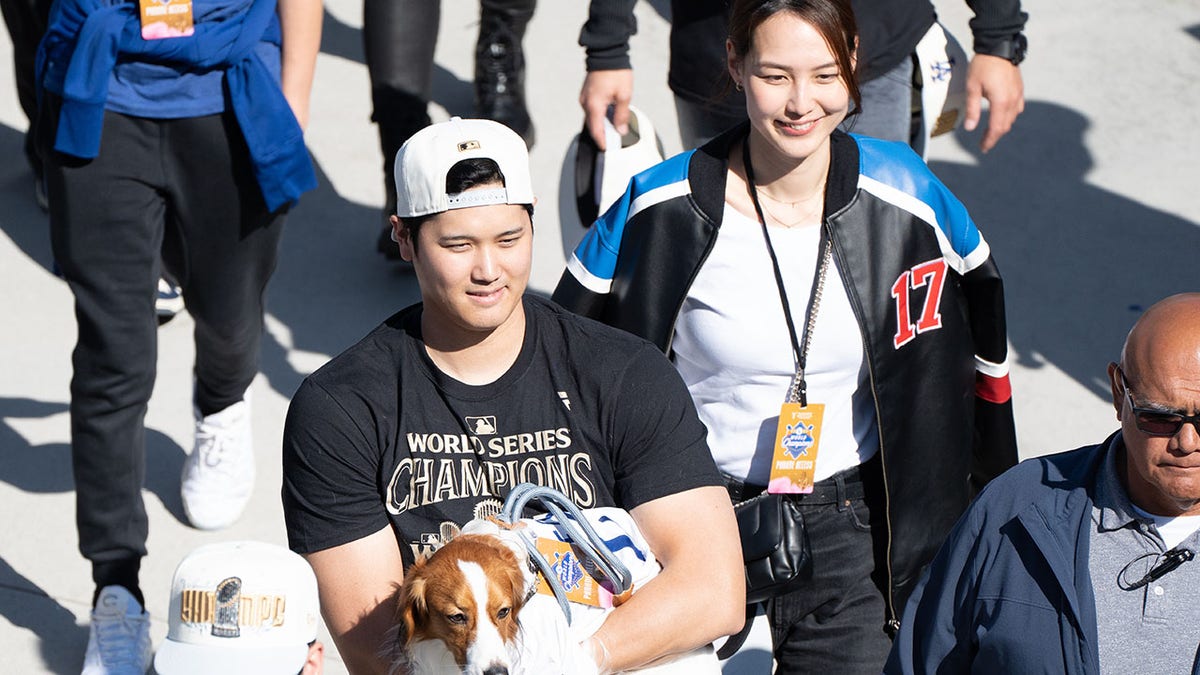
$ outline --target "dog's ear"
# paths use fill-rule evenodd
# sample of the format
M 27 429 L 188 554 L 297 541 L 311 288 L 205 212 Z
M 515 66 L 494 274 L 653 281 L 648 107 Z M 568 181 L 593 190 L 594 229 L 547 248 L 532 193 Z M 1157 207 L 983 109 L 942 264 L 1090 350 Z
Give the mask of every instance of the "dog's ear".
M 428 608 L 426 596 L 426 590 L 427 586 L 425 577 L 422 573 L 424 568 L 424 562 L 422 559 L 412 566 L 406 575 L 399 597 L 397 622 L 401 632 L 398 638 L 400 645 L 405 647 L 412 642 L 418 627 L 426 623 L 428 616 Z
M 513 613 L 519 612 L 525 603 L 528 586 L 527 585 L 527 573 L 523 568 L 527 565 L 525 561 L 516 557 L 516 566 L 506 566 L 507 582 L 511 589 L 511 596 L 513 599 Z

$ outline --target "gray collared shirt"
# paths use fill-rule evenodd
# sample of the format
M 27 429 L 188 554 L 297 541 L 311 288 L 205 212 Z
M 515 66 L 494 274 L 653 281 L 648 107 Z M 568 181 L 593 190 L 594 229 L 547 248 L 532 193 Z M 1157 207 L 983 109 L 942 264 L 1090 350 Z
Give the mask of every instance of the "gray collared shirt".
M 1100 664 L 1104 673 L 1191 673 L 1200 655 L 1200 559 L 1188 562 L 1157 580 L 1133 590 L 1120 588 L 1141 579 L 1167 549 L 1153 522 L 1136 515 L 1118 475 L 1117 460 L 1124 457 L 1123 441 L 1118 433 L 1105 450 L 1105 457 L 1094 487 L 1093 527 L 1089 550 L 1089 567 L 1096 601 Z M 1200 532 L 1195 532 L 1177 547 L 1200 550 Z

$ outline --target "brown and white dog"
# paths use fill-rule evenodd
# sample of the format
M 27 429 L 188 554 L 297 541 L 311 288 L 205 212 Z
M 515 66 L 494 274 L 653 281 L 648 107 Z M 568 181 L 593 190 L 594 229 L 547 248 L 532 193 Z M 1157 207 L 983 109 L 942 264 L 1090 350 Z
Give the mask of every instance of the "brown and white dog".
M 462 673 L 466 675 L 502 675 L 556 673 L 564 675 L 594 675 L 597 667 L 578 644 L 597 630 L 611 609 L 571 605 L 574 619 L 571 626 L 554 598 L 535 592 L 537 580 L 520 534 L 491 522 L 475 520 L 426 560 L 419 560 L 407 570 L 398 603 L 398 633 L 394 647 L 393 673 Z M 657 574 L 660 567 L 626 512 L 615 509 L 592 509 L 603 514 L 604 525 L 634 530 L 632 535 L 622 538 L 626 549 L 635 549 L 638 566 L 631 565 L 636 589 Z M 710 645 L 639 673 L 720 673 L 720 666 Z M 538 527 L 537 523 L 523 519 L 524 526 Z
M 523 549 L 515 548 L 500 537 L 483 534 L 460 534 L 427 559 L 418 560 L 405 575 L 399 606 L 400 637 L 407 666 L 413 673 L 436 673 L 459 672 L 469 675 L 499 675 L 512 672 L 519 661 L 518 637 L 520 630 L 519 617 L 527 599 L 530 574 Z

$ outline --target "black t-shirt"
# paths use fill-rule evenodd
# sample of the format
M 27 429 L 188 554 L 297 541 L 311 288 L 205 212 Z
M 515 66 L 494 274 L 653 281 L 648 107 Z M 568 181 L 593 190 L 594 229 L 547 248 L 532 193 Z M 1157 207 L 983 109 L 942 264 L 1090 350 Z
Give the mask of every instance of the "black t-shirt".
M 290 547 L 303 554 L 344 544 L 376 532 L 390 522 L 399 538 L 405 563 L 435 550 L 467 520 L 497 513 L 505 497 L 515 484 L 531 482 L 560 489 L 580 507 L 613 506 L 629 509 L 658 498 L 702 486 L 721 484 L 688 392 L 670 362 L 649 342 L 564 310 L 546 300 L 525 297 L 526 329 L 523 347 L 513 366 L 494 383 L 471 387 L 444 374 L 430 361 L 420 337 L 421 305 L 414 305 L 396 314 L 354 346 L 305 379 L 290 404 L 283 439 L 283 500 Z

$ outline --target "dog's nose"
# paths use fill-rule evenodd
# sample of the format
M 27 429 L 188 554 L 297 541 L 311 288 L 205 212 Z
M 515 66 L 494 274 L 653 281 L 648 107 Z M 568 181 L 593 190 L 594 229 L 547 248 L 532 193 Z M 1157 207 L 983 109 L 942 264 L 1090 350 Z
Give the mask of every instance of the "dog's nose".
M 489 667 L 483 671 L 483 675 L 508 675 L 509 671 L 508 668 L 502 665 L 495 665 Z

